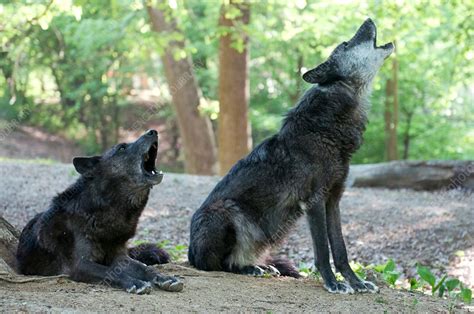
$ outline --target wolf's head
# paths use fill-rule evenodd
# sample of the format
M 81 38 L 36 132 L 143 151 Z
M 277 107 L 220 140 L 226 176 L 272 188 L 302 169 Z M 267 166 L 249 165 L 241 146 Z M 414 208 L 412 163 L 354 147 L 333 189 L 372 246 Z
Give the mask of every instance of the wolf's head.
M 367 19 L 361 26 L 353 37 L 349 41 L 339 44 L 331 54 L 328 60 L 303 75 L 303 78 L 306 82 L 323 85 L 336 81 L 344 81 L 354 88 L 357 89 L 363 88 L 370 84 L 383 62 L 394 50 L 394 46 L 391 42 L 379 47 L 376 46 L 377 30 L 375 24 L 371 19 Z
M 116 185 L 123 184 L 131 191 L 143 188 L 148 188 L 161 182 L 163 177 L 162 172 L 156 170 L 155 165 L 158 149 L 158 132 L 154 130 L 150 130 L 132 143 L 124 143 L 116 145 L 110 149 L 101 156 L 85 157 L 77 157 L 73 159 L 73 163 L 76 170 L 86 178 L 97 178 L 103 181 L 104 185 L 111 181 L 115 181 Z

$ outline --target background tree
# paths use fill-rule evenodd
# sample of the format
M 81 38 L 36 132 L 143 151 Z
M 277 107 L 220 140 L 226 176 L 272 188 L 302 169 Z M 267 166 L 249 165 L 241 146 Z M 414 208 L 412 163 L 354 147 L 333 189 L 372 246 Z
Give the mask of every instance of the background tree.
M 386 159 L 390 161 L 399 159 L 398 158 L 397 135 L 398 123 L 399 101 L 398 100 L 398 65 L 396 53 L 392 56 L 391 65 L 391 77 L 387 79 L 386 84 L 386 95 L 384 119 L 385 119 L 385 143 Z
M 166 77 L 175 108 L 180 132 L 185 148 L 186 172 L 194 174 L 212 174 L 215 172 L 216 160 L 216 153 L 215 142 L 211 124 L 207 116 L 201 115 L 198 108 L 201 100 L 201 93 L 194 76 L 193 66 L 190 59 L 186 54 L 179 54 L 184 51 L 185 44 L 181 34 L 178 29 L 176 20 L 172 16 L 169 7 L 161 1 L 157 8 L 152 7 L 148 5 L 147 9 L 154 31 L 158 32 L 163 36 L 171 36 L 171 40 L 167 44 L 162 57 Z
M 251 128 L 248 119 L 249 86 L 248 75 L 248 64 L 249 52 L 247 31 L 245 27 L 249 25 L 250 15 L 250 10 L 248 2 L 241 2 L 231 1 L 229 5 L 222 4 L 219 22 L 220 29 L 219 62 L 219 124 L 218 133 L 219 155 L 219 174 L 224 175 L 240 159 L 248 153 L 252 146 L 251 135 Z

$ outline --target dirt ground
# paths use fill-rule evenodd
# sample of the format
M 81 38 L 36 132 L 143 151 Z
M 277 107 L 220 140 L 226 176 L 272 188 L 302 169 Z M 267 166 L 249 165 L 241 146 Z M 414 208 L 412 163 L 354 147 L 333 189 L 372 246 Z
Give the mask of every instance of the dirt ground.
M 72 312 L 80 311 L 91 312 L 137 312 L 142 313 L 155 311 L 166 312 L 241 312 L 349 312 L 353 313 L 390 312 L 434 312 L 447 311 L 449 305 L 447 301 L 416 293 L 401 292 L 382 287 L 380 294 L 334 295 L 326 292 L 318 281 L 307 279 L 279 278 L 260 278 L 216 272 L 204 272 L 178 265 L 166 265 L 160 268 L 166 273 L 180 275 L 185 282 L 185 289 L 179 293 L 172 293 L 155 290 L 149 295 L 131 295 L 119 290 L 104 286 L 75 283 L 63 278 L 34 283 L 15 284 L 0 282 L 0 310 L 8 312 L 14 311 L 25 312 L 63 311 Z
M 167 271 L 185 277 L 186 287 L 183 292 L 175 294 L 156 291 L 147 296 L 133 296 L 111 288 L 74 283 L 61 279 L 39 283 L 13 284 L 0 281 L 0 310 L 38 311 L 61 310 L 110 311 L 116 310 L 141 311 L 161 310 L 166 311 L 194 311 L 203 312 L 228 310 L 275 311 L 339 311 L 343 312 L 420 311 L 426 312 L 447 310 L 447 302 L 440 299 L 384 288 L 379 295 L 366 295 L 336 296 L 327 293 L 317 281 L 309 279 L 274 278 L 270 279 L 256 278 L 220 273 L 204 273 L 189 268 L 167 265 Z M 385 262 L 389 258 L 393 258 L 401 271 L 407 276 L 414 275 L 414 266 L 417 261 L 433 268 L 439 274 L 447 273 L 457 277 L 470 286 L 474 286 L 474 194 L 457 191 L 432 193 L 403 190 L 399 191 L 380 189 L 351 189 L 345 192 L 341 205 L 343 230 L 351 260 L 356 260 L 365 264 Z M 188 245 L 190 217 L 212 189 L 219 178 L 172 174 L 166 173 L 163 182 L 152 190 L 150 200 L 141 218 L 137 236 L 133 239 L 157 242 L 166 240 L 170 249 L 179 244 Z M 77 178 L 72 166 L 64 164 L 46 164 L 26 162 L 0 161 L 0 214 L 14 225 L 21 229 L 36 213 L 46 210 L 52 196 L 64 189 Z M 288 255 L 297 264 L 313 263 L 312 246 L 306 222 L 302 218 L 277 252 Z

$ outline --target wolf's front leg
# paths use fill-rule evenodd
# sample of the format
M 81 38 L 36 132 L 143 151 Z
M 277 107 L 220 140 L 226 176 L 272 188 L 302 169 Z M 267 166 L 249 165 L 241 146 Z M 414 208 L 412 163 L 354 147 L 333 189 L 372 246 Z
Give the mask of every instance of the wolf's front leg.
M 353 293 L 354 291 L 349 285 L 343 282 L 338 282 L 335 277 L 330 265 L 327 229 L 326 222 L 326 210 L 323 198 L 322 196 L 316 196 L 308 202 L 308 207 L 307 216 L 310 227 L 313 243 L 316 265 L 324 281 L 324 286 L 330 293 L 339 293 L 344 294 Z
M 123 289 L 130 293 L 143 294 L 147 294 L 151 292 L 151 285 L 149 282 L 134 278 L 117 268 L 109 267 L 93 262 L 84 258 L 80 258 L 73 266 L 69 274 L 72 280 L 89 283 L 100 283 Z
M 375 293 L 379 291 L 379 288 L 373 283 L 369 281 L 364 281 L 358 278 L 352 270 L 348 262 L 347 253 L 342 233 L 340 217 L 339 201 L 343 190 L 342 185 L 332 190 L 328 201 L 326 205 L 326 217 L 328 232 L 334 263 L 336 268 L 345 278 L 356 292 L 370 292 Z
M 123 252 L 116 257 L 113 263 L 113 267 L 121 267 L 127 274 L 131 276 L 145 281 L 150 282 L 160 289 L 173 292 L 178 292 L 182 290 L 184 286 L 183 282 L 177 278 L 173 276 L 167 276 L 162 274 L 152 267 L 146 265 L 129 257 L 127 253 Z

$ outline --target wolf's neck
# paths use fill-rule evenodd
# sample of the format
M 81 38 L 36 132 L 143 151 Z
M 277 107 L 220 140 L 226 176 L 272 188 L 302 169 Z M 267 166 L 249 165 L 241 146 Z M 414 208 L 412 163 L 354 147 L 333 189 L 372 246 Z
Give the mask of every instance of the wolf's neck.
M 342 80 L 337 82 L 345 88 L 349 90 L 357 97 L 360 104 L 363 108 L 367 110 L 370 109 L 370 104 L 369 99 L 372 89 L 372 82 L 370 79 L 368 83 L 362 84 L 355 82 L 347 82 Z
M 140 211 L 144 209 L 149 197 L 150 188 L 146 188 L 131 190 L 124 190 L 121 186 L 120 182 L 115 182 L 112 180 L 96 182 L 94 178 L 88 178 L 80 177 L 76 182 L 63 192 L 56 196 L 53 202 L 56 206 L 63 207 L 67 207 L 73 204 L 73 207 L 82 207 L 92 209 L 102 209 L 114 207 L 118 209 L 134 211 Z

